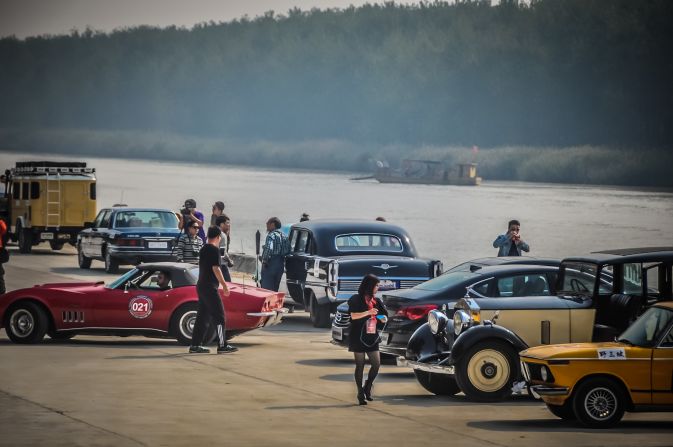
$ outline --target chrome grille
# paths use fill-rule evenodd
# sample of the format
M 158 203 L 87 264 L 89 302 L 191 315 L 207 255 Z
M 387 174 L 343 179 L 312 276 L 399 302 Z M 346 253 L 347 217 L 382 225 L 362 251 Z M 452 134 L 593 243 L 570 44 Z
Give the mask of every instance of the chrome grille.
M 425 282 L 425 280 L 400 280 L 400 288 L 402 289 L 411 288 Z
M 337 311 L 335 315 L 334 322 L 334 326 L 341 327 L 348 326 L 350 322 L 350 314 Z
M 348 291 L 357 291 L 361 282 L 360 280 L 340 280 L 339 283 L 339 290 Z

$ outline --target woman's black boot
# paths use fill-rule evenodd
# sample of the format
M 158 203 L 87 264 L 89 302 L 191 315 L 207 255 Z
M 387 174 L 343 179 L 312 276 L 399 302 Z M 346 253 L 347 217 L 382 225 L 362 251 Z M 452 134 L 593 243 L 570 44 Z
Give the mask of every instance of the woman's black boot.
M 373 399 L 371 393 L 373 382 L 368 379 L 365 383 L 363 390 L 364 396 L 367 401 L 373 401 Z
M 367 403 L 365 399 L 365 393 L 362 387 L 360 385 L 358 388 L 358 392 L 357 397 L 359 406 L 360 405 L 367 405 Z

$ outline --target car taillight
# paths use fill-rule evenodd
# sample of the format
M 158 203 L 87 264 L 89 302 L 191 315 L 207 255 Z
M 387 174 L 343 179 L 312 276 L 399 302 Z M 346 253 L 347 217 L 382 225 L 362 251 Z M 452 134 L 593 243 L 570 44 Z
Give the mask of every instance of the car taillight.
M 142 240 L 140 239 L 119 239 L 115 241 L 117 245 L 122 246 L 141 246 L 142 244 Z
M 400 308 L 394 316 L 400 316 L 406 318 L 410 320 L 417 320 L 423 318 L 432 310 L 437 309 L 437 305 L 433 304 L 428 304 L 424 305 L 420 305 L 404 307 Z

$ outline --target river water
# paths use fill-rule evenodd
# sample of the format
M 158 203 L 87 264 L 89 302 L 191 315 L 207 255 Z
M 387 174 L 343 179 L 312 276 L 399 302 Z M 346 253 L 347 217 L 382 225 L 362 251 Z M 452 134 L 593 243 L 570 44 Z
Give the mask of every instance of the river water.
M 421 256 L 441 259 L 446 267 L 474 258 L 497 255 L 491 244 L 498 234 L 505 232 L 508 220 L 514 217 L 522 222 L 521 236 L 531 247 L 531 255 L 560 258 L 605 249 L 650 246 L 673 246 L 673 192 L 631 188 L 487 181 L 478 187 L 380 184 L 372 180 L 351 181 L 358 174 L 298 171 L 294 172 L 231 166 L 194 164 L 90 157 L 83 159 L 97 170 L 98 208 L 120 203 L 141 207 L 164 207 L 178 211 L 186 198 L 195 198 L 198 208 L 208 216 L 213 202 L 221 199 L 226 205 L 225 213 L 232 219 L 232 251 L 254 253 L 254 232 L 265 228 L 264 224 L 269 217 L 276 216 L 284 223 L 296 222 L 303 211 L 315 218 L 346 218 L 375 219 L 378 215 L 409 230 Z M 36 160 L 75 160 L 71 157 L 0 152 L 2 169 L 12 166 L 15 161 Z

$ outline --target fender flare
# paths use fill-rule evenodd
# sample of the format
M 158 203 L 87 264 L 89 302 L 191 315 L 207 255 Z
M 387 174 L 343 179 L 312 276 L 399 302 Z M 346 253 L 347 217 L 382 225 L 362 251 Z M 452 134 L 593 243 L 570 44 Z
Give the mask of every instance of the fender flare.
M 21 225 L 21 228 L 27 228 L 26 224 L 26 220 L 24 216 L 18 216 L 16 219 L 15 233 L 17 230 L 19 225 Z
M 496 339 L 504 341 L 511 345 L 515 349 L 517 353 L 521 352 L 529 347 L 521 338 L 512 331 L 501 326 L 486 324 L 473 327 L 467 330 L 457 338 L 453 346 L 451 354 L 452 359 L 451 363 L 457 363 L 465 352 L 477 343 L 486 339 Z
M 418 328 L 412 335 L 409 340 L 405 356 L 406 359 L 414 361 L 425 358 L 441 353 L 442 351 L 440 344 L 439 336 L 432 333 L 429 324 L 425 323 Z

